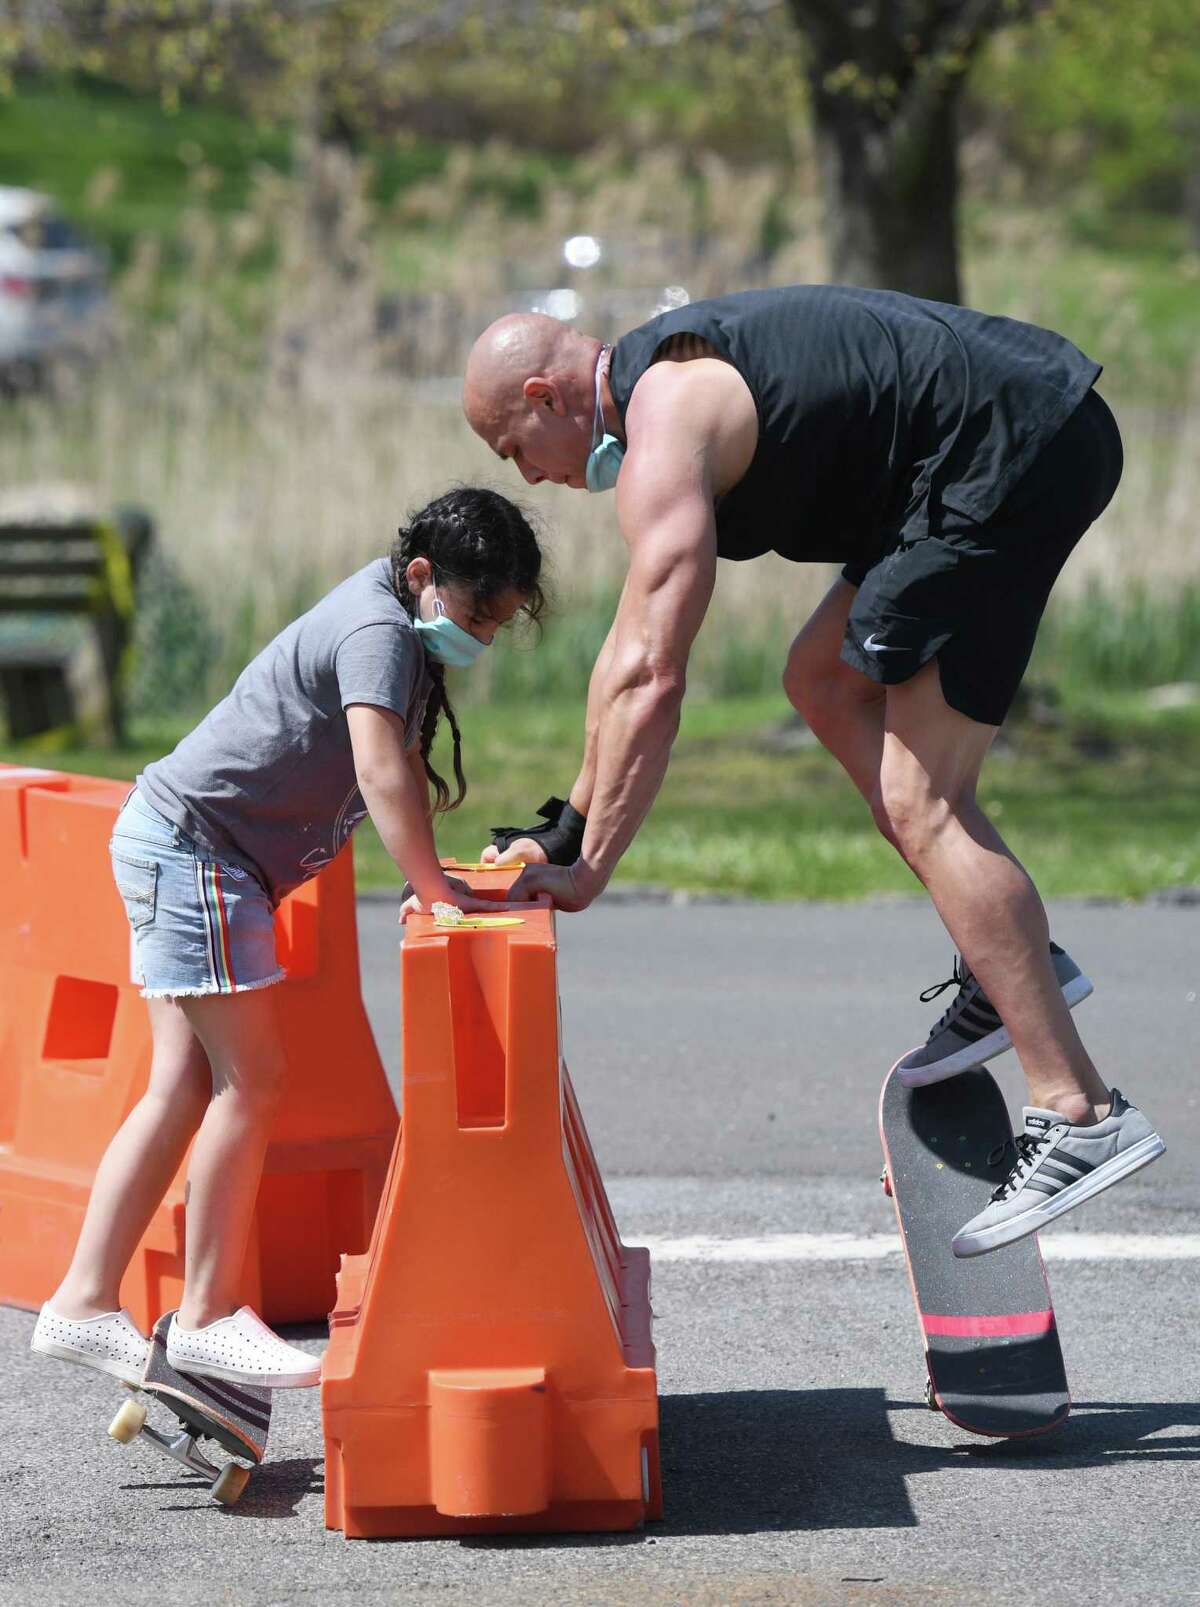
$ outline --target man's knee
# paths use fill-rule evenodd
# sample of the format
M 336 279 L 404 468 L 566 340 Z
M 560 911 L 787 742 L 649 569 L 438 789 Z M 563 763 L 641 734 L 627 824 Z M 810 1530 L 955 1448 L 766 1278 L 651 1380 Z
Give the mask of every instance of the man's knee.
M 894 845 L 911 868 L 919 875 L 942 834 L 955 818 L 959 801 L 939 794 L 929 784 L 928 777 L 907 767 L 899 770 L 885 763 L 870 802 L 872 815 L 881 834 Z
M 789 701 L 823 743 L 836 754 L 840 735 L 860 732 L 864 718 L 878 718 L 886 695 L 885 690 L 838 663 L 834 665 L 809 662 L 792 657 L 784 671 L 783 686 Z
M 804 718 L 808 720 L 809 690 L 812 683 L 811 673 L 806 668 L 800 655 L 793 652 L 789 657 L 785 666 L 782 678 L 782 687 L 790 703 Z

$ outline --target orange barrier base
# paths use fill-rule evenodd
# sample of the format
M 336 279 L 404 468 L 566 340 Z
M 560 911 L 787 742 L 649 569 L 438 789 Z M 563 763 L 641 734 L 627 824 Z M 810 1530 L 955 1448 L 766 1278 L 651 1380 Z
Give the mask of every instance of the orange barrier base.
M 662 1512 L 648 1251 L 622 1246 L 559 1047 L 553 915 L 531 907 L 519 928 L 446 934 L 425 917 L 413 918 L 404 947 L 404 1117 L 369 1250 L 343 1259 L 321 1385 L 326 1459 L 326 1524 L 349 1538 L 632 1529 Z M 473 885 L 502 897 L 494 875 Z
M 0 1302 L 35 1309 L 55 1290 L 70 1262 L 101 1155 L 118 1127 L 145 1091 L 152 1045 L 146 1005 L 129 979 L 129 929 L 108 865 L 107 841 L 129 784 L 0 765 Z M 323 1318 L 335 1296 L 338 1255 L 367 1244 L 397 1126 L 395 1108 L 360 998 L 352 862 L 348 851 L 283 903 L 276 917 L 276 947 L 289 979 L 278 986 L 290 1081 L 266 1157 L 239 1297 L 273 1323 Z M 144 1331 L 181 1300 L 183 1279 L 185 1160 L 139 1246 L 121 1289 L 122 1300 Z

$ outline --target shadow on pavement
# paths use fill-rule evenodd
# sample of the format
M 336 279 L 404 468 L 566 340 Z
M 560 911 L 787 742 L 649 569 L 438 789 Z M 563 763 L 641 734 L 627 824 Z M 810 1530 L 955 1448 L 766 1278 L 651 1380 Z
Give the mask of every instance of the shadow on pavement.
M 663 1396 L 659 1405 L 666 1520 L 628 1534 L 462 1538 L 466 1547 L 591 1547 L 651 1543 L 660 1536 L 741 1534 L 798 1530 L 913 1527 L 917 1522 L 904 1485 L 908 1448 L 898 1446 L 891 1436 L 884 1390 L 863 1388 L 807 1391 L 749 1391 Z
M 1193 1427 L 1200 1431 L 1200 1402 L 1074 1402 L 1071 1417 L 1058 1429 L 1036 1439 L 957 1444 L 954 1452 L 969 1455 L 974 1465 L 993 1463 L 1007 1467 L 1041 1464 L 1080 1467 L 1110 1465 L 1121 1462 L 1182 1462 L 1200 1459 L 1200 1433 L 1156 1438 L 1175 1428 Z
M 916 1519 L 904 1484 L 904 1459 L 891 1433 L 884 1390 L 867 1388 L 802 1391 L 756 1391 L 667 1396 L 661 1402 L 661 1435 L 667 1515 L 663 1531 L 676 1534 L 729 1534 L 784 1530 L 914 1526 Z
M 181 1472 L 179 1479 L 167 1481 L 147 1479 L 120 1485 L 125 1492 L 163 1492 L 190 1499 L 178 1504 L 163 1504 L 156 1509 L 160 1512 L 200 1513 L 222 1519 L 280 1519 L 297 1517 L 299 1502 L 307 1495 L 322 1493 L 321 1460 L 313 1458 L 294 1458 L 271 1461 L 269 1454 L 267 1460 L 253 1474 L 245 1493 L 235 1505 L 225 1508 L 212 1500 L 207 1479 Z

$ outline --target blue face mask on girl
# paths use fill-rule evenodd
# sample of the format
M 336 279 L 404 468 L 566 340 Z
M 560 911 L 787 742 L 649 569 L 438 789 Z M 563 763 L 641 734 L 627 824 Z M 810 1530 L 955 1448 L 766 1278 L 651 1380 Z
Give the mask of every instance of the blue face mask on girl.
M 434 585 L 434 603 L 435 617 L 428 621 L 416 616 L 413 623 L 424 649 L 432 658 L 449 667 L 464 668 L 475 662 L 488 645 L 460 627 L 449 617 Z
M 625 447 L 615 436 L 605 431 L 601 395 L 601 369 L 605 353 L 612 348 L 604 347 L 598 357 L 595 378 L 595 401 L 592 444 L 585 470 L 586 485 L 589 492 L 597 493 L 614 489 L 625 453 Z

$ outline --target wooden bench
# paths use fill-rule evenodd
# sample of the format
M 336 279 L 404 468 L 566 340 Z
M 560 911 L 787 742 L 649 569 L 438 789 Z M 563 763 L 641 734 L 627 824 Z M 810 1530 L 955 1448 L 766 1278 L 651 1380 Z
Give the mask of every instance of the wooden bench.
M 92 625 L 102 678 L 102 725 L 113 742 L 124 740 L 124 697 L 134 617 L 137 575 L 154 538 L 151 518 L 139 509 L 123 509 L 110 519 L 84 518 L 0 522 L 0 616 L 25 615 L 49 623 L 67 616 L 84 617 Z M 72 686 L 71 664 L 77 646 L 32 633 L 8 640 L 0 629 L 0 690 L 5 704 L 9 737 L 19 739 L 82 723 L 78 688 Z

